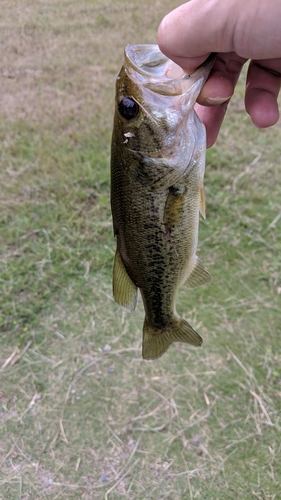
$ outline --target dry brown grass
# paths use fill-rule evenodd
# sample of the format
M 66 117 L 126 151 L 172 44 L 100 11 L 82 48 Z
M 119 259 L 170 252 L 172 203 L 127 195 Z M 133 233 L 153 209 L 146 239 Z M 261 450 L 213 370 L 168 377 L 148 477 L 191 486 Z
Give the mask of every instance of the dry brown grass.
M 85 1 L 76 4 L 71 0 L 40 2 L 31 2 L 24 0 L 20 2 L 4 2 L 1 6 L 1 44 L 4 49 L 0 66 L 1 80 L 0 106 L 6 120 L 24 120 L 30 124 L 50 126 L 50 121 L 59 133 L 77 131 L 93 122 L 94 115 L 101 130 L 110 127 L 112 122 L 112 107 L 116 74 L 122 61 L 124 46 L 128 43 L 134 43 L 137 29 L 139 43 L 155 43 L 158 23 L 162 16 L 177 2 L 162 2 L 157 5 L 146 5 L 146 15 L 143 23 L 143 5 L 127 1 L 105 2 L 101 0 Z M 100 136 L 97 129 L 96 136 Z

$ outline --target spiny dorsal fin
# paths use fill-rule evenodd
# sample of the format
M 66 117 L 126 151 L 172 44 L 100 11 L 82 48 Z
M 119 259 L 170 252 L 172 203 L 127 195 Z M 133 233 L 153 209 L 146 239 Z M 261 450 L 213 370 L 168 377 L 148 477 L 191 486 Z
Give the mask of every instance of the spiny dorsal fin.
M 195 288 L 207 283 L 211 281 L 212 277 L 208 271 L 202 263 L 198 256 L 195 256 L 194 263 L 191 272 L 188 277 L 185 283 L 185 287 L 186 286 L 189 288 Z
M 129 312 L 133 312 L 135 310 L 137 299 L 137 286 L 133 282 L 129 276 L 126 270 L 121 257 L 120 253 L 117 249 L 116 251 L 113 270 L 113 292 L 114 300 L 124 309 Z
M 204 188 L 203 185 L 200 189 L 200 201 L 199 210 L 203 218 L 206 219 L 206 210 L 205 195 Z

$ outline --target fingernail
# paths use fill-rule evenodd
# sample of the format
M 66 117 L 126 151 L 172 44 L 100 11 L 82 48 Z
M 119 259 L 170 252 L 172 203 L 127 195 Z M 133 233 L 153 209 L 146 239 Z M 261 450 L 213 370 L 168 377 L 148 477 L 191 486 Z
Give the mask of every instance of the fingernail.
M 219 105 L 223 103 L 224 103 L 229 100 L 232 96 L 230 94 L 230 96 L 222 98 L 223 97 L 213 97 L 215 98 L 210 97 L 206 97 L 204 100 L 204 104 L 211 105 L 216 106 L 214 105 Z

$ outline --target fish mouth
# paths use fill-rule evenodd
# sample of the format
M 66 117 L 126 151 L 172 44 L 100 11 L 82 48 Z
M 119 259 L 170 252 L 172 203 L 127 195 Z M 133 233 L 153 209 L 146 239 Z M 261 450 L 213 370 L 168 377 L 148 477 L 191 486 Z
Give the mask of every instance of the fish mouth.
M 183 69 L 163 54 L 160 50 L 157 44 L 136 44 L 134 45 L 127 45 L 125 49 L 125 67 L 131 78 L 137 83 L 142 85 L 157 93 L 164 95 L 180 95 L 187 92 L 192 86 L 196 82 L 200 81 L 200 87 L 204 84 L 207 79 L 216 57 L 216 54 L 211 54 L 201 66 L 196 69 L 194 73 L 190 74 L 185 73 Z

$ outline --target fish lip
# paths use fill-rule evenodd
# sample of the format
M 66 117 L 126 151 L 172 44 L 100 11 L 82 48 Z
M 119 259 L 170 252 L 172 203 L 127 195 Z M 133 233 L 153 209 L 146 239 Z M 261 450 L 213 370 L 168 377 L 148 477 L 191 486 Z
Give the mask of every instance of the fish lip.
M 167 63 L 169 59 L 161 52 L 157 44 L 128 44 L 125 48 L 124 55 L 125 53 L 125 66 L 128 66 L 132 68 L 138 73 L 142 75 L 147 77 L 156 76 L 154 69 L 159 68 L 159 66 Z M 151 54 L 154 54 L 152 59 Z M 150 70 L 145 69 L 150 67 Z
M 180 67 L 161 52 L 157 44 L 130 44 L 125 47 L 125 69 L 134 80 L 157 93 L 163 93 L 163 88 L 166 95 L 179 95 L 187 91 L 197 80 L 202 80 L 202 84 L 206 81 L 216 58 L 216 54 L 212 53 L 192 74 L 188 74 Z

